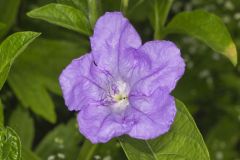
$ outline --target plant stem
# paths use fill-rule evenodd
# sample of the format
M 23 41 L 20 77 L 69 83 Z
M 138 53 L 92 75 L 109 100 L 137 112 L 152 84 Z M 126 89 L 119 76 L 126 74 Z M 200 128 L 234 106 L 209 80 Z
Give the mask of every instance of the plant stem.
M 154 39 L 162 39 L 164 36 L 163 32 L 162 34 L 168 15 L 173 2 L 173 0 L 154 0 L 153 9 L 154 7 L 154 18 L 155 24 L 154 29 L 155 27 Z
M 126 14 L 128 6 L 129 0 L 121 0 L 121 11 L 125 14 Z
M 86 140 L 85 141 L 82 147 L 81 148 L 80 152 L 78 156 L 78 160 L 84 160 L 82 159 L 87 160 L 91 160 L 96 149 L 98 145 L 99 144 L 92 144 L 90 141 Z
M 101 11 L 101 0 L 88 0 L 88 6 L 89 18 L 92 29 L 94 28 L 96 22 L 100 15 Z

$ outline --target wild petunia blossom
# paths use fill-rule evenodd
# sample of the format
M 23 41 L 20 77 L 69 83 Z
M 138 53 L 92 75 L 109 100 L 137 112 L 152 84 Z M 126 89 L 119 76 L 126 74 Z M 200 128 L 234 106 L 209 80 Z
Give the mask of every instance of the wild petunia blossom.
M 93 143 L 106 142 L 115 137 L 125 134 L 138 139 L 152 139 L 167 132 L 174 120 L 176 109 L 174 98 L 170 94 L 177 82 L 184 73 L 185 64 L 180 54 L 180 51 L 175 44 L 169 41 L 151 41 L 142 45 L 141 39 L 136 31 L 126 18 L 119 12 L 109 12 L 99 18 L 96 24 L 93 36 L 90 38 L 91 42 L 91 52 L 79 58 L 72 61 L 63 71 L 59 79 L 66 105 L 70 111 L 77 111 L 79 116 L 77 116 L 80 132 L 85 136 Z

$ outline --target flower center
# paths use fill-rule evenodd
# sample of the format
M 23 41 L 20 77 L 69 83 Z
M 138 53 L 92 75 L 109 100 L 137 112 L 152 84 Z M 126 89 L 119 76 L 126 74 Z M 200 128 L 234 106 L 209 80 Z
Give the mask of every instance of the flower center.
M 128 97 L 124 95 L 119 94 L 115 94 L 113 97 L 114 101 L 119 102 L 119 101 L 127 99 Z
M 112 95 L 112 97 L 115 103 L 111 106 L 113 110 L 113 111 L 118 112 L 120 112 L 126 109 L 129 104 L 128 98 L 129 88 L 127 84 L 123 81 L 117 81 L 116 83 L 117 91 L 116 93 Z

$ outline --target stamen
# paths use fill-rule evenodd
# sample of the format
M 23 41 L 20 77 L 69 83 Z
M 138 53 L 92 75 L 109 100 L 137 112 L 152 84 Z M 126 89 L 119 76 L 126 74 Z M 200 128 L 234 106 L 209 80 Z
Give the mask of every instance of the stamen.
M 127 84 L 123 81 L 118 81 L 116 82 L 117 90 L 117 94 L 116 92 L 113 96 L 112 94 L 112 98 L 115 103 L 111 106 L 114 112 L 120 112 L 126 109 L 129 104 L 128 99 L 129 88 Z

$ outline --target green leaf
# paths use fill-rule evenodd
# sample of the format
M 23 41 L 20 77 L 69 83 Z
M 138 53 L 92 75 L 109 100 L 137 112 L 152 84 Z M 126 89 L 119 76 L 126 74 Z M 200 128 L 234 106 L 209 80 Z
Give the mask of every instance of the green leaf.
M 3 105 L 1 101 L 1 98 L 0 100 L 0 127 L 4 126 L 4 118 L 3 109 Z
M 0 38 L 5 35 L 12 26 L 14 24 L 18 11 L 20 3 L 20 0 L 0 0 L 0 10 L 2 14 L 0 14 L 0 22 L 4 23 L 5 25 L 4 29 L 2 31 L 0 28 Z
M 11 66 L 13 63 L 16 57 L 31 43 L 34 39 L 40 35 L 39 33 L 33 32 L 17 32 L 19 33 L 15 33 L 10 36 L 5 40 L 4 40 L 0 46 L 0 86 L 0 90 L 6 80 L 7 76 Z
M 193 119 L 187 110 L 183 103 L 176 99 L 177 113 L 174 122 L 169 132 L 153 140 L 149 140 L 147 141 L 134 139 L 126 136 L 120 138 L 121 144 L 129 160 L 167 160 L 172 159 L 205 160 L 209 160 L 209 154 L 207 148 L 199 131 Z
M 64 4 L 70 6 L 71 6 L 78 9 L 82 11 L 84 11 L 85 15 L 87 15 L 88 11 L 88 5 L 87 0 L 57 0 L 58 3 Z
M 86 140 L 85 139 L 83 146 L 81 148 L 78 158 L 78 160 L 84 160 L 82 159 L 87 160 L 92 160 L 94 155 L 94 153 L 98 146 L 98 144 L 92 144 L 90 141 Z
M 69 29 L 72 30 L 82 33 L 86 35 L 90 35 L 91 33 L 90 25 L 88 20 L 86 16 L 83 11 L 77 9 L 73 7 L 61 4 L 58 4 L 52 3 L 39 8 L 33 10 L 27 13 L 27 15 L 33 18 L 35 18 L 47 21 L 47 22 L 55 24 Z
M 42 117 L 50 122 L 54 123 L 56 120 L 56 114 L 54 110 L 54 104 L 47 90 L 49 90 L 57 94 L 61 95 L 61 91 L 59 87 L 58 77 L 66 65 L 70 63 L 73 58 L 79 57 L 82 53 L 86 52 L 86 49 L 78 44 L 63 41 L 42 39 L 38 39 L 21 55 L 12 68 L 8 78 L 8 83 L 15 93 L 17 97 L 21 102 L 24 107 L 29 107 L 33 112 Z
M 35 153 L 28 149 L 24 147 L 22 147 L 22 160 L 40 160 L 40 159 Z
M 52 123 L 56 123 L 56 114 L 54 110 L 54 105 L 48 93 L 44 87 L 42 87 L 41 80 L 42 79 L 38 79 L 38 77 L 36 73 L 30 74 L 32 72 L 28 73 L 28 70 L 20 70 L 28 67 L 26 66 L 21 66 L 21 69 L 16 67 L 11 73 L 8 78 L 8 82 L 18 98 L 21 102 L 23 106 L 27 108 L 30 107 L 31 110 L 38 115 L 39 115 L 45 119 Z
M 32 142 L 33 142 L 34 134 L 34 123 L 32 118 L 29 114 L 28 111 L 22 108 L 19 107 L 21 106 L 18 106 L 11 115 L 8 125 L 15 130 L 18 134 L 21 140 L 23 146 L 27 148 L 31 148 Z
M 218 17 L 213 14 L 211 14 L 202 10 L 196 10 L 198 11 L 187 12 L 183 12 L 179 14 L 176 15 L 167 26 L 165 32 L 165 34 L 174 33 L 182 33 L 187 34 L 196 38 L 204 42 L 210 47 L 214 50 L 224 55 L 229 58 L 231 62 L 235 65 L 237 64 L 237 54 L 236 47 L 226 27 L 219 17 Z
M 77 159 L 78 153 L 80 149 L 79 144 L 82 141 L 83 137 L 81 136 L 77 127 L 77 124 L 75 120 L 70 120 L 67 125 L 62 124 L 53 129 L 51 132 L 46 135 L 37 147 L 36 149 L 36 153 L 43 159 L 50 159 L 50 157 L 58 159 L 66 159 L 73 160 Z
M 89 20 L 89 22 L 92 28 L 94 28 L 96 20 L 98 19 L 101 14 L 102 9 L 101 8 L 101 0 L 57 0 L 58 3 L 64 4 L 70 6 L 71 6 L 84 12 L 84 13 Z
M 8 127 L 6 128 L 0 128 L 0 159 L 3 160 L 20 160 L 21 158 L 21 143 L 19 138 L 16 132 L 12 129 Z

